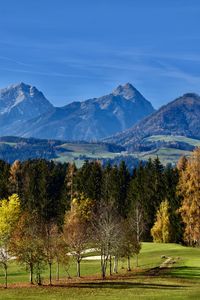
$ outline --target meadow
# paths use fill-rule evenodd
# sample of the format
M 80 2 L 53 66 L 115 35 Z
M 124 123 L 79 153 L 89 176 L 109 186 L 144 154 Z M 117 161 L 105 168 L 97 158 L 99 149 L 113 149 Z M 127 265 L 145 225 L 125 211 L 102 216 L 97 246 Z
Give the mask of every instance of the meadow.
M 135 269 L 135 257 L 131 259 L 132 271 L 126 272 L 126 260 L 120 261 L 118 274 L 108 275 L 106 280 L 102 281 L 100 275 L 100 261 L 96 260 L 83 260 L 81 263 L 81 279 L 75 278 L 76 268 L 74 261 L 71 264 L 67 274 L 61 267 L 61 278 L 59 282 L 55 280 L 56 268 L 55 264 L 53 269 L 54 277 L 53 286 L 48 286 L 48 269 L 44 270 L 43 275 L 43 286 L 40 287 L 36 286 L 31 287 L 28 283 L 28 274 L 24 267 L 17 265 L 15 261 L 10 264 L 9 269 L 8 289 L 3 289 L 3 271 L 1 268 L 0 279 L 0 299 L 21 299 L 40 299 L 44 300 L 65 299 L 92 299 L 128 299 L 199 299 L 200 295 L 200 249 L 187 247 L 175 244 L 163 244 L 143 243 L 141 252 L 139 256 L 139 267 Z M 170 257 L 171 263 L 165 265 L 166 260 Z M 160 267 L 164 261 L 164 268 Z M 90 253 L 93 255 L 98 253 Z

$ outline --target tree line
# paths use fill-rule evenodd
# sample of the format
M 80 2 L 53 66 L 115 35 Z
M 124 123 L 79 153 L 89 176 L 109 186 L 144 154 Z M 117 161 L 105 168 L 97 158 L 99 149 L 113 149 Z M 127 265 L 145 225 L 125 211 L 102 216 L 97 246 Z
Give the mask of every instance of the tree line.
M 184 243 L 193 246 L 200 246 L 200 149 L 196 149 L 190 159 L 183 156 L 175 167 L 170 165 L 163 166 L 158 158 L 139 164 L 131 173 L 124 162 L 117 166 L 107 165 L 103 167 L 98 161 L 88 162 L 87 160 L 79 170 L 74 164 L 63 164 L 41 159 L 29 160 L 24 162 L 16 161 L 11 165 L 0 160 L 0 204 L 0 263 L 4 270 L 5 276 L 5 286 L 7 286 L 7 269 L 10 258 L 14 256 L 18 262 L 25 265 L 30 273 L 30 283 L 36 282 L 41 285 L 41 273 L 44 267 L 48 264 L 49 272 L 49 284 L 52 284 L 52 266 L 55 262 L 57 266 L 57 279 L 59 280 L 59 272 L 61 263 L 68 273 L 71 256 L 75 259 L 77 267 L 77 276 L 81 275 L 80 265 L 86 249 L 91 248 L 99 249 L 101 258 L 100 265 L 102 278 L 105 278 L 107 273 L 118 272 L 118 262 L 120 258 L 127 258 L 127 270 L 131 270 L 130 259 L 134 254 L 138 266 L 138 255 L 140 251 L 142 241 L 169 242 Z

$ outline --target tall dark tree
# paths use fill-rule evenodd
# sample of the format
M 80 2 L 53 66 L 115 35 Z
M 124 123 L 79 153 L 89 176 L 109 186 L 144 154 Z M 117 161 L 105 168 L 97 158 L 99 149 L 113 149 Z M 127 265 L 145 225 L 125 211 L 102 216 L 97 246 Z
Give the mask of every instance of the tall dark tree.
M 165 168 L 164 172 L 165 186 L 165 199 L 168 200 L 169 204 L 169 216 L 171 227 L 170 238 L 170 242 L 179 242 L 182 240 L 182 236 L 183 232 L 181 224 L 181 218 L 178 212 L 181 202 L 181 197 L 177 195 L 177 187 L 179 179 L 179 174 L 177 168 L 170 166 L 172 165 L 167 165 Z
M 9 175 L 10 165 L 4 161 L 2 160 L 0 160 L 0 199 L 7 198 L 9 195 L 9 180 L 8 182 Z
M 101 165 L 98 161 L 92 162 L 90 162 L 86 161 L 82 167 L 77 173 L 77 181 L 76 183 L 78 192 L 80 193 L 80 192 L 84 193 L 85 196 L 91 199 L 96 201 L 96 203 L 99 203 L 101 199 L 102 187 L 102 169 Z
M 120 216 L 125 217 L 123 218 L 127 217 L 129 209 L 128 196 L 127 198 L 128 193 L 128 189 L 130 181 L 130 175 L 129 170 L 128 170 L 124 161 L 122 161 L 119 166 L 118 176 L 119 178 L 119 191 L 117 207 L 119 212 Z

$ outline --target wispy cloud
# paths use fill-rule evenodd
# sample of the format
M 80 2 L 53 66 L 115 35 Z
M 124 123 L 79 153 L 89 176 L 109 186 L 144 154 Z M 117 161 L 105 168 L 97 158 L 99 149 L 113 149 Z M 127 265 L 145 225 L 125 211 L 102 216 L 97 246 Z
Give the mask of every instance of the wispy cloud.
M 0 56 L 0 60 L 3 61 L 5 61 L 13 63 L 19 65 L 29 67 L 33 65 L 29 64 L 28 64 L 18 60 L 13 59 L 9 57 L 4 56 Z
M 72 78 L 90 79 L 91 79 L 91 76 L 75 74 L 71 74 L 55 72 L 36 71 L 32 70 L 28 70 L 13 68 L 4 68 L 0 67 L 0 70 L 4 71 L 20 73 L 28 74 L 33 75 L 47 76 L 54 77 Z M 102 79 L 111 80 L 113 79 L 109 78 L 102 77 Z M 99 75 L 95 76 L 98 77 L 98 76 Z

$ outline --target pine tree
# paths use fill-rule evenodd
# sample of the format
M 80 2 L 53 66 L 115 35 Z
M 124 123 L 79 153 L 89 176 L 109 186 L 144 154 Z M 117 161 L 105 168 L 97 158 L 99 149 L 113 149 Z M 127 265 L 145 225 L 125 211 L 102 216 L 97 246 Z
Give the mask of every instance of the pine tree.
M 179 174 L 178 170 L 170 165 L 167 165 L 164 170 L 165 190 L 165 197 L 169 202 L 169 207 L 170 221 L 171 227 L 170 242 L 181 242 L 182 240 L 182 233 L 181 218 L 179 212 L 178 214 L 178 210 L 180 206 L 181 200 L 179 196 L 177 194 L 177 186 L 179 179 Z
M 10 165 L 2 160 L 0 160 L 0 199 L 6 198 L 10 195 L 9 190 L 9 186 L 8 182 L 10 181 L 8 181 L 9 175 Z
M 126 218 L 128 214 L 129 208 L 128 198 L 127 197 L 129 184 L 130 182 L 130 175 L 129 170 L 128 170 L 124 161 L 122 161 L 119 166 L 118 177 L 119 175 L 119 193 L 117 206 L 119 215 L 124 218 Z

